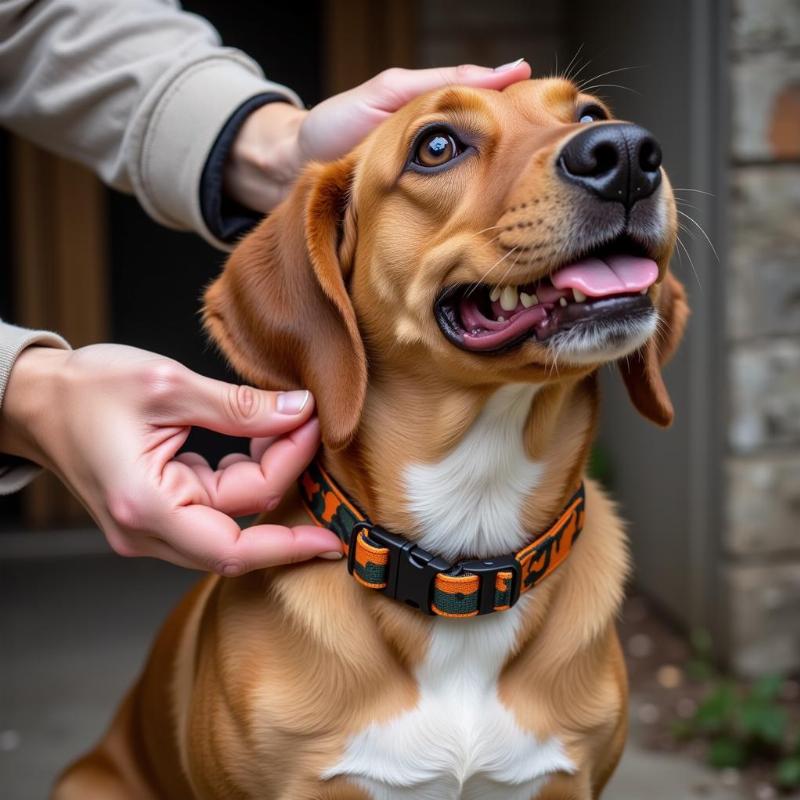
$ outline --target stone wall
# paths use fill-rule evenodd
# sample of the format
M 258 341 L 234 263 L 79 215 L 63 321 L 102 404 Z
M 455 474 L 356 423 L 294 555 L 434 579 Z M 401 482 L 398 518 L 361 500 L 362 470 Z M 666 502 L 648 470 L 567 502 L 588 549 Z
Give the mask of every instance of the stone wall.
M 724 538 L 733 666 L 745 675 L 800 668 L 800 2 L 793 0 L 732 0 L 730 93 L 731 107 L 731 175 L 729 251 L 726 263 L 729 408 L 726 472 L 726 522 Z

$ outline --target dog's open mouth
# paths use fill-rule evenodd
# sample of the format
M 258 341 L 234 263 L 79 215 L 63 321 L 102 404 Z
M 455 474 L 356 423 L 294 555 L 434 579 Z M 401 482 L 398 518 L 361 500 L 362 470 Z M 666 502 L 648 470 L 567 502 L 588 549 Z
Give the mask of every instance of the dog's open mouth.
M 544 342 L 557 333 L 585 324 L 626 319 L 651 311 L 652 304 L 647 292 L 658 278 L 658 266 L 652 259 L 636 255 L 613 253 L 585 258 L 560 268 L 550 275 L 527 284 L 518 286 L 481 284 L 450 286 L 436 300 L 435 313 L 438 324 L 447 338 L 462 349 L 480 352 L 494 352 L 511 348 L 531 338 Z

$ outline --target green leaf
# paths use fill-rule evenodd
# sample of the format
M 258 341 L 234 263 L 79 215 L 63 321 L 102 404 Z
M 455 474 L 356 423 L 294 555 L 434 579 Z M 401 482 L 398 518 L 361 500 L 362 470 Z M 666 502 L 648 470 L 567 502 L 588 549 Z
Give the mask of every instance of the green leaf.
M 763 702 L 758 699 L 749 698 L 743 705 L 740 711 L 740 718 L 742 727 L 747 736 L 771 745 L 780 745 L 785 737 L 788 720 L 788 715 L 786 710 L 772 703 Z
M 720 737 L 713 740 L 710 745 L 708 753 L 708 762 L 713 767 L 719 769 L 735 767 L 736 768 L 743 767 L 747 761 L 747 754 L 744 745 L 739 741 L 730 737 Z
M 695 713 L 693 720 L 696 725 L 703 730 L 712 733 L 721 732 L 729 728 L 732 724 L 738 699 L 734 686 L 728 682 L 722 682 L 713 688 L 700 705 Z
M 780 675 L 765 675 L 757 680 L 752 686 L 750 692 L 750 696 L 766 701 L 774 701 L 778 698 L 784 682 L 784 678 Z
M 784 788 L 791 789 L 800 786 L 800 756 L 794 756 L 783 759 L 779 762 L 777 770 L 777 782 Z

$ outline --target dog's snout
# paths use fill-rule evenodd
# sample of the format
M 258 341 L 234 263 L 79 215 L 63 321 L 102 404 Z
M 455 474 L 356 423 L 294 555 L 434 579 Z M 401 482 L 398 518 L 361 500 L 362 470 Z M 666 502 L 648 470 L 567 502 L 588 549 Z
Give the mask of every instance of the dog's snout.
M 637 201 L 651 195 L 661 183 L 661 150 L 657 141 L 645 128 L 629 123 L 611 123 L 591 126 L 585 131 L 573 137 L 564 147 L 558 160 L 558 168 L 566 179 L 585 188 L 603 199 L 620 202 L 629 208 Z

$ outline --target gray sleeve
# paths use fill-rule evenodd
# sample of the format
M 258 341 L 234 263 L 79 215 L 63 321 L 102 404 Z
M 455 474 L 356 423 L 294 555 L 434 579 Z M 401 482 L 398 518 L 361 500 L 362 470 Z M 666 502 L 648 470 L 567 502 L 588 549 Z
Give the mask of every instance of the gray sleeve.
M 36 345 L 69 349 L 68 343 L 61 337 L 49 331 L 37 331 L 22 328 L 0 321 L 0 411 L 1 413 L 7 384 L 16 358 L 27 346 Z M 23 487 L 38 473 L 40 468 L 32 463 L 12 458 L 0 453 L 0 495 L 12 493 Z
M 202 18 L 184 11 L 172 0 L 3 0 L 0 4 L 0 118 L 7 127 L 47 149 L 87 165 L 112 187 L 134 193 L 147 212 L 160 223 L 178 229 L 194 229 L 216 246 L 225 247 L 207 229 L 200 210 L 199 190 L 202 170 L 213 143 L 230 115 L 246 100 L 269 91 L 283 94 L 289 102 L 300 106 L 300 101 L 290 89 L 265 80 L 259 66 L 241 51 L 221 46 L 218 32 Z

